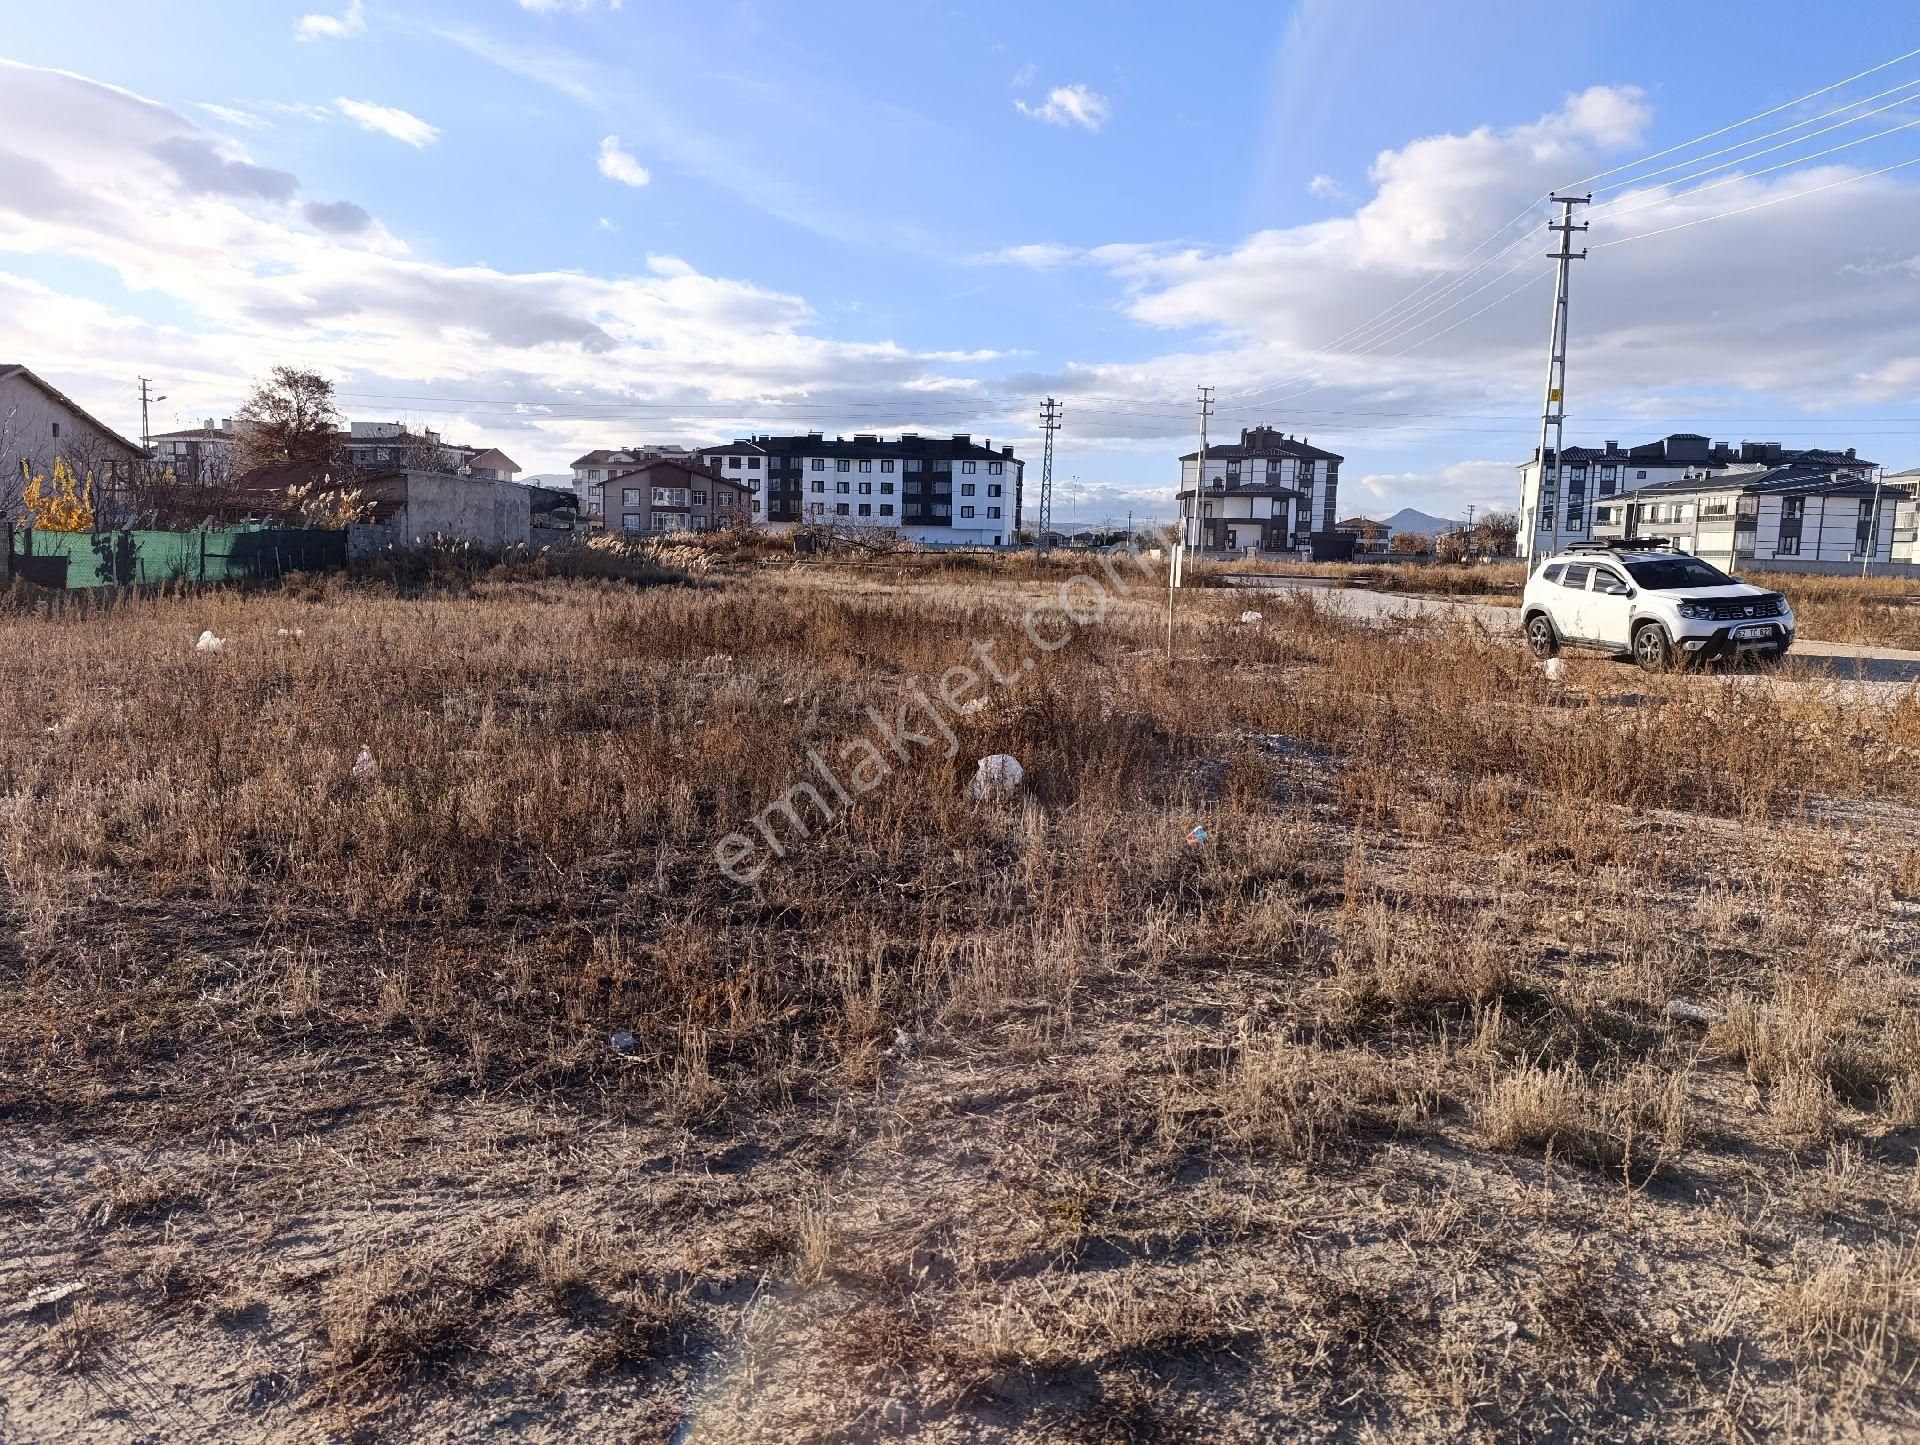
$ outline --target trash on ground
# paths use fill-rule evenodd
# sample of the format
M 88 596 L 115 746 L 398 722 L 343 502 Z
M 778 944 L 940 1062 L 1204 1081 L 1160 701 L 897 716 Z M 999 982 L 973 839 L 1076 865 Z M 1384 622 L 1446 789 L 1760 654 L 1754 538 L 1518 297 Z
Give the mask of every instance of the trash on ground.
M 1010 797 L 1021 787 L 1025 772 L 1016 758 L 1006 754 L 993 754 L 979 760 L 975 777 L 970 786 L 970 795 L 974 801 Z
M 1557 657 L 1548 659 L 1543 663 L 1543 671 L 1547 681 L 1551 684 L 1558 685 L 1563 681 L 1565 673 L 1565 664 L 1563 660 Z
M 1256 623 L 1262 620 L 1263 614 L 1256 610 L 1247 610 L 1240 614 L 1238 620 L 1240 624 L 1247 624 Z
M 1704 1006 L 1680 999 L 1675 999 L 1668 1002 L 1663 1009 L 1663 1015 L 1667 1020 L 1708 1025 L 1718 1021 L 1720 1015 L 1715 1011 Z
M 276 636 L 283 638 L 304 638 L 304 629 L 298 627 L 290 629 L 285 627 L 277 628 Z
M 1185 840 L 1189 846 L 1204 846 L 1212 840 L 1212 835 L 1204 825 L 1196 825 L 1187 834 Z
M 363 744 L 351 768 L 351 774 L 355 779 L 368 780 L 378 777 L 379 766 L 369 746 Z
M 87 1281 L 79 1278 L 47 1283 L 29 1292 L 22 1300 L 17 1308 L 20 1313 L 25 1314 L 56 1304 L 87 1288 Z
M 197 651 L 208 652 L 217 652 L 223 650 L 226 644 L 226 639 L 221 638 L 209 629 L 202 632 L 197 640 L 195 647 Z
M 609 1045 L 616 1053 L 627 1054 L 634 1050 L 636 1043 L 635 1035 L 629 1030 L 616 1030 L 609 1037 Z

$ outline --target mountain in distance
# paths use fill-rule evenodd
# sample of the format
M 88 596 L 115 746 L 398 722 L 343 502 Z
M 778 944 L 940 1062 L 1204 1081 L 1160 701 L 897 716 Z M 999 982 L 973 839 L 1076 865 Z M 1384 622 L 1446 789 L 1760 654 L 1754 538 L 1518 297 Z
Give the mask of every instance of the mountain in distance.
M 1465 526 L 1463 521 L 1438 517 L 1408 507 L 1383 520 L 1389 531 L 1390 536 L 1403 532 L 1409 532 L 1432 536 Z

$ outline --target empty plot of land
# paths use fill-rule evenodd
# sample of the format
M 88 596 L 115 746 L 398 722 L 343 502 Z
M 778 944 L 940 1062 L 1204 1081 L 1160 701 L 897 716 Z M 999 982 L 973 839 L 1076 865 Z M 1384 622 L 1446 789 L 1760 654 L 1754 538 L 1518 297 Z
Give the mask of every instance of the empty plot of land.
M 1554 689 L 1509 638 L 1449 627 L 1398 634 L 1289 599 L 1187 593 L 1175 667 L 1163 661 L 1164 591 L 1098 565 L 1084 577 L 943 570 L 886 580 L 744 566 L 676 586 L 452 574 L 409 596 L 373 586 L 137 602 L 105 618 L 0 618 L 13 683 L 0 703 L 9 936 L 0 967 L 0 1433 L 34 1440 L 500 1438 L 1375 1438 L 1886 1436 L 1920 1428 L 1911 1377 L 1920 1355 L 1920 997 L 1920 708 L 1652 677 L 1582 656 Z M 975 760 L 1002 751 L 1024 764 L 1020 790 L 972 798 Z M 729 874 L 714 848 L 735 832 L 754 850 Z

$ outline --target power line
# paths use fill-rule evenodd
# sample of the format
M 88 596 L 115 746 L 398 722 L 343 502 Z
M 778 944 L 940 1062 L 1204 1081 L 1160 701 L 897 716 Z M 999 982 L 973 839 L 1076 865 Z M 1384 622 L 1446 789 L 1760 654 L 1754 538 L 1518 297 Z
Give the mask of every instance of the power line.
M 1920 155 L 1873 171 L 1860 172 L 1837 181 L 1805 190 L 1771 198 L 1745 206 L 1596 244 L 1592 249 L 1602 249 L 1652 237 L 1763 209 L 1789 201 L 1839 188 L 1920 163 Z

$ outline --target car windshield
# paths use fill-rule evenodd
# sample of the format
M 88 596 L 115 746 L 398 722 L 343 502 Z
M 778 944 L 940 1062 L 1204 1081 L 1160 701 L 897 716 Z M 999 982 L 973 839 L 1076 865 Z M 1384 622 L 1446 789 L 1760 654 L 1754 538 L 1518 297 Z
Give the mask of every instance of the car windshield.
M 1672 557 L 1625 563 L 1627 570 L 1638 584 L 1650 590 L 1670 590 L 1731 585 L 1734 580 L 1712 566 L 1693 557 Z

